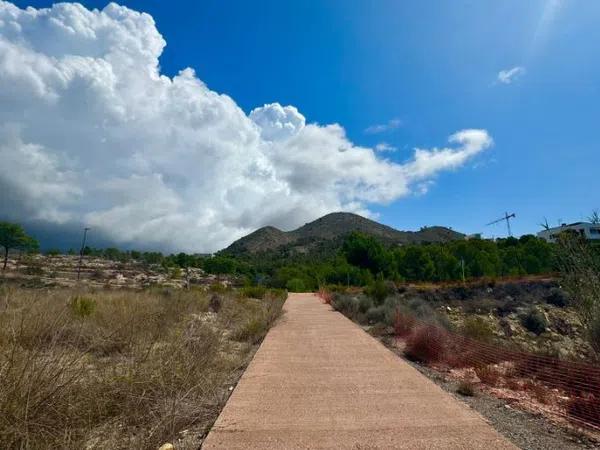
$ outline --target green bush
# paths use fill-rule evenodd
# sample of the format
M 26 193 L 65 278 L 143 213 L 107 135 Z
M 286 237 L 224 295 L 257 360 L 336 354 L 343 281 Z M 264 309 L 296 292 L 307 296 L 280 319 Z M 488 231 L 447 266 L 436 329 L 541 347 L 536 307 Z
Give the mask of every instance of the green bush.
M 284 289 L 274 288 L 270 288 L 269 290 L 268 288 L 266 295 L 274 299 L 280 299 L 285 300 L 287 297 L 287 291 Z
M 385 300 L 390 293 L 388 286 L 382 277 L 379 277 L 378 279 L 368 285 L 364 290 L 365 294 L 373 299 L 377 305 L 381 305 Z
M 567 295 L 564 291 L 559 288 L 553 288 L 548 295 L 544 298 L 547 303 L 559 307 L 565 307 L 568 303 L 568 299 Z
M 332 303 L 333 308 L 338 311 L 352 319 L 354 318 L 357 312 L 358 308 L 358 302 L 352 297 L 348 295 L 342 294 L 335 294 Z
M 373 304 L 371 298 L 364 296 L 359 299 L 358 306 L 358 311 L 362 314 L 366 314 L 369 309 L 372 308 Z
M 96 309 L 97 304 L 95 300 L 89 298 L 77 296 L 73 297 L 70 304 L 72 312 L 78 317 L 83 318 L 88 317 L 92 315 Z
M 221 283 L 217 282 L 212 284 L 208 287 L 209 292 L 222 294 L 226 293 L 230 291 L 230 288 L 229 288 Z
M 328 292 L 346 294 L 348 290 L 348 287 L 344 285 L 338 284 L 328 284 L 324 286 L 324 287 Z
M 383 305 L 385 312 L 385 316 L 384 323 L 389 326 L 393 326 L 395 322 L 397 311 L 402 308 L 402 304 L 397 297 L 388 297 L 385 301 Z
M 483 318 L 479 317 L 469 317 L 465 319 L 462 329 L 462 333 L 466 336 L 470 338 L 482 341 L 489 341 L 493 339 L 494 335 L 492 328 Z
M 408 300 L 407 305 L 409 309 L 413 314 L 417 318 L 423 320 L 429 320 L 435 316 L 435 312 L 427 302 L 419 297 L 415 297 L 415 298 Z
M 381 305 L 379 306 L 375 306 L 371 308 L 366 312 L 366 316 L 368 323 L 373 324 L 380 323 L 384 322 L 386 315 L 386 311 L 385 306 Z
M 293 278 L 289 280 L 288 280 L 286 284 L 286 289 L 291 292 L 305 292 L 306 288 L 304 283 L 302 279 L 298 278 Z
M 544 332 L 547 328 L 548 324 L 547 320 L 544 314 L 536 308 L 532 308 L 531 310 L 522 317 L 521 321 L 524 327 L 528 330 L 538 335 Z
M 240 292 L 241 292 L 242 296 L 249 298 L 263 299 L 267 293 L 267 289 L 263 286 L 248 286 L 241 288 Z

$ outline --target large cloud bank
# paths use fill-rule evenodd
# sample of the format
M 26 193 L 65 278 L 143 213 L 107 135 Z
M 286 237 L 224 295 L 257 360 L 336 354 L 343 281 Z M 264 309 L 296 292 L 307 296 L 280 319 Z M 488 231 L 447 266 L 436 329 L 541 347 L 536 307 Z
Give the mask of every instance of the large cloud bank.
M 463 130 L 450 137 L 450 148 L 417 149 L 413 159 L 401 165 L 381 158 L 372 149 L 356 146 L 346 138 L 344 129 L 336 124 L 324 126 L 308 123 L 296 107 L 267 104 L 246 115 L 230 97 L 212 91 L 188 68 L 171 78 L 161 75 L 158 58 L 166 44 L 150 16 L 112 3 L 102 10 L 88 10 L 79 4 L 58 4 L 48 9 L 22 9 L 0 0 L 0 216 L 8 219 L 56 224 L 91 226 L 117 243 L 172 250 L 211 251 L 222 247 L 244 234 L 266 224 L 290 228 L 337 209 L 368 214 L 369 204 L 388 203 L 408 194 L 441 171 L 461 166 L 470 158 L 491 145 L 492 140 L 485 130 Z

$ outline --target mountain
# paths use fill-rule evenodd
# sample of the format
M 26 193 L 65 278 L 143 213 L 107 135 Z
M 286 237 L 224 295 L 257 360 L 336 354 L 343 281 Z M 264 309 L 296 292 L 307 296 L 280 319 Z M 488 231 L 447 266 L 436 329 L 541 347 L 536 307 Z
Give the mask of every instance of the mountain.
M 236 255 L 253 255 L 261 253 L 275 251 L 288 253 L 306 254 L 320 247 L 331 247 L 352 232 L 360 232 L 375 237 L 388 244 L 404 244 L 430 242 L 445 242 L 464 238 L 465 235 L 442 226 L 425 227 L 418 231 L 400 231 L 393 228 L 352 213 L 337 212 L 328 214 L 293 231 L 285 232 L 271 226 L 261 228 L 246 236 L 239 239 L 223 250 L 223 254 Z

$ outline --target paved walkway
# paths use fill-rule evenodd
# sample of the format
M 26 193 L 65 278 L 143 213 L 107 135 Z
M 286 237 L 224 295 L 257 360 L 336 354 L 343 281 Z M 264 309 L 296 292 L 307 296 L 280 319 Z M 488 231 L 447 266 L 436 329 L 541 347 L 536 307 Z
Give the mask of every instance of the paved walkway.
M 357 449 L 515 449 L 475 412 L 443 390 L 395 355 L 341 314 L 333 311 L 312 294 L 291 294 L 284 306 L 285 314 L 279 323 L 271 329 L 233 393 L 203 445 L 203 450 L 216 449 Z

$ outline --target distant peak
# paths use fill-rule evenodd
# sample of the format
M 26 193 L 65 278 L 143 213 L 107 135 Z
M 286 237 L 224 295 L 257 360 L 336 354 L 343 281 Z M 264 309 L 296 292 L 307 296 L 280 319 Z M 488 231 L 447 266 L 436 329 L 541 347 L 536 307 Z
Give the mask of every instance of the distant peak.
M 354 213 L 340 211 L 327 214 L 292 231 L 284 232 L 272 226 L 265 226 L 231 244 L 226 250 L 233 253 L 258 253 L 263 251 L 274 250 L 283 246 L 296 249 L 297 252 L 304 253 L 324 242 L 333 242 L 353 232 L 358 232 L 373 236 L 389 244 L 398 245 L 423 242 L 444 242 L 455 239 L 461 239 L 464 235 L 455 232 L 445 227 L 424 227 L 419 231 L 400 231 Z

